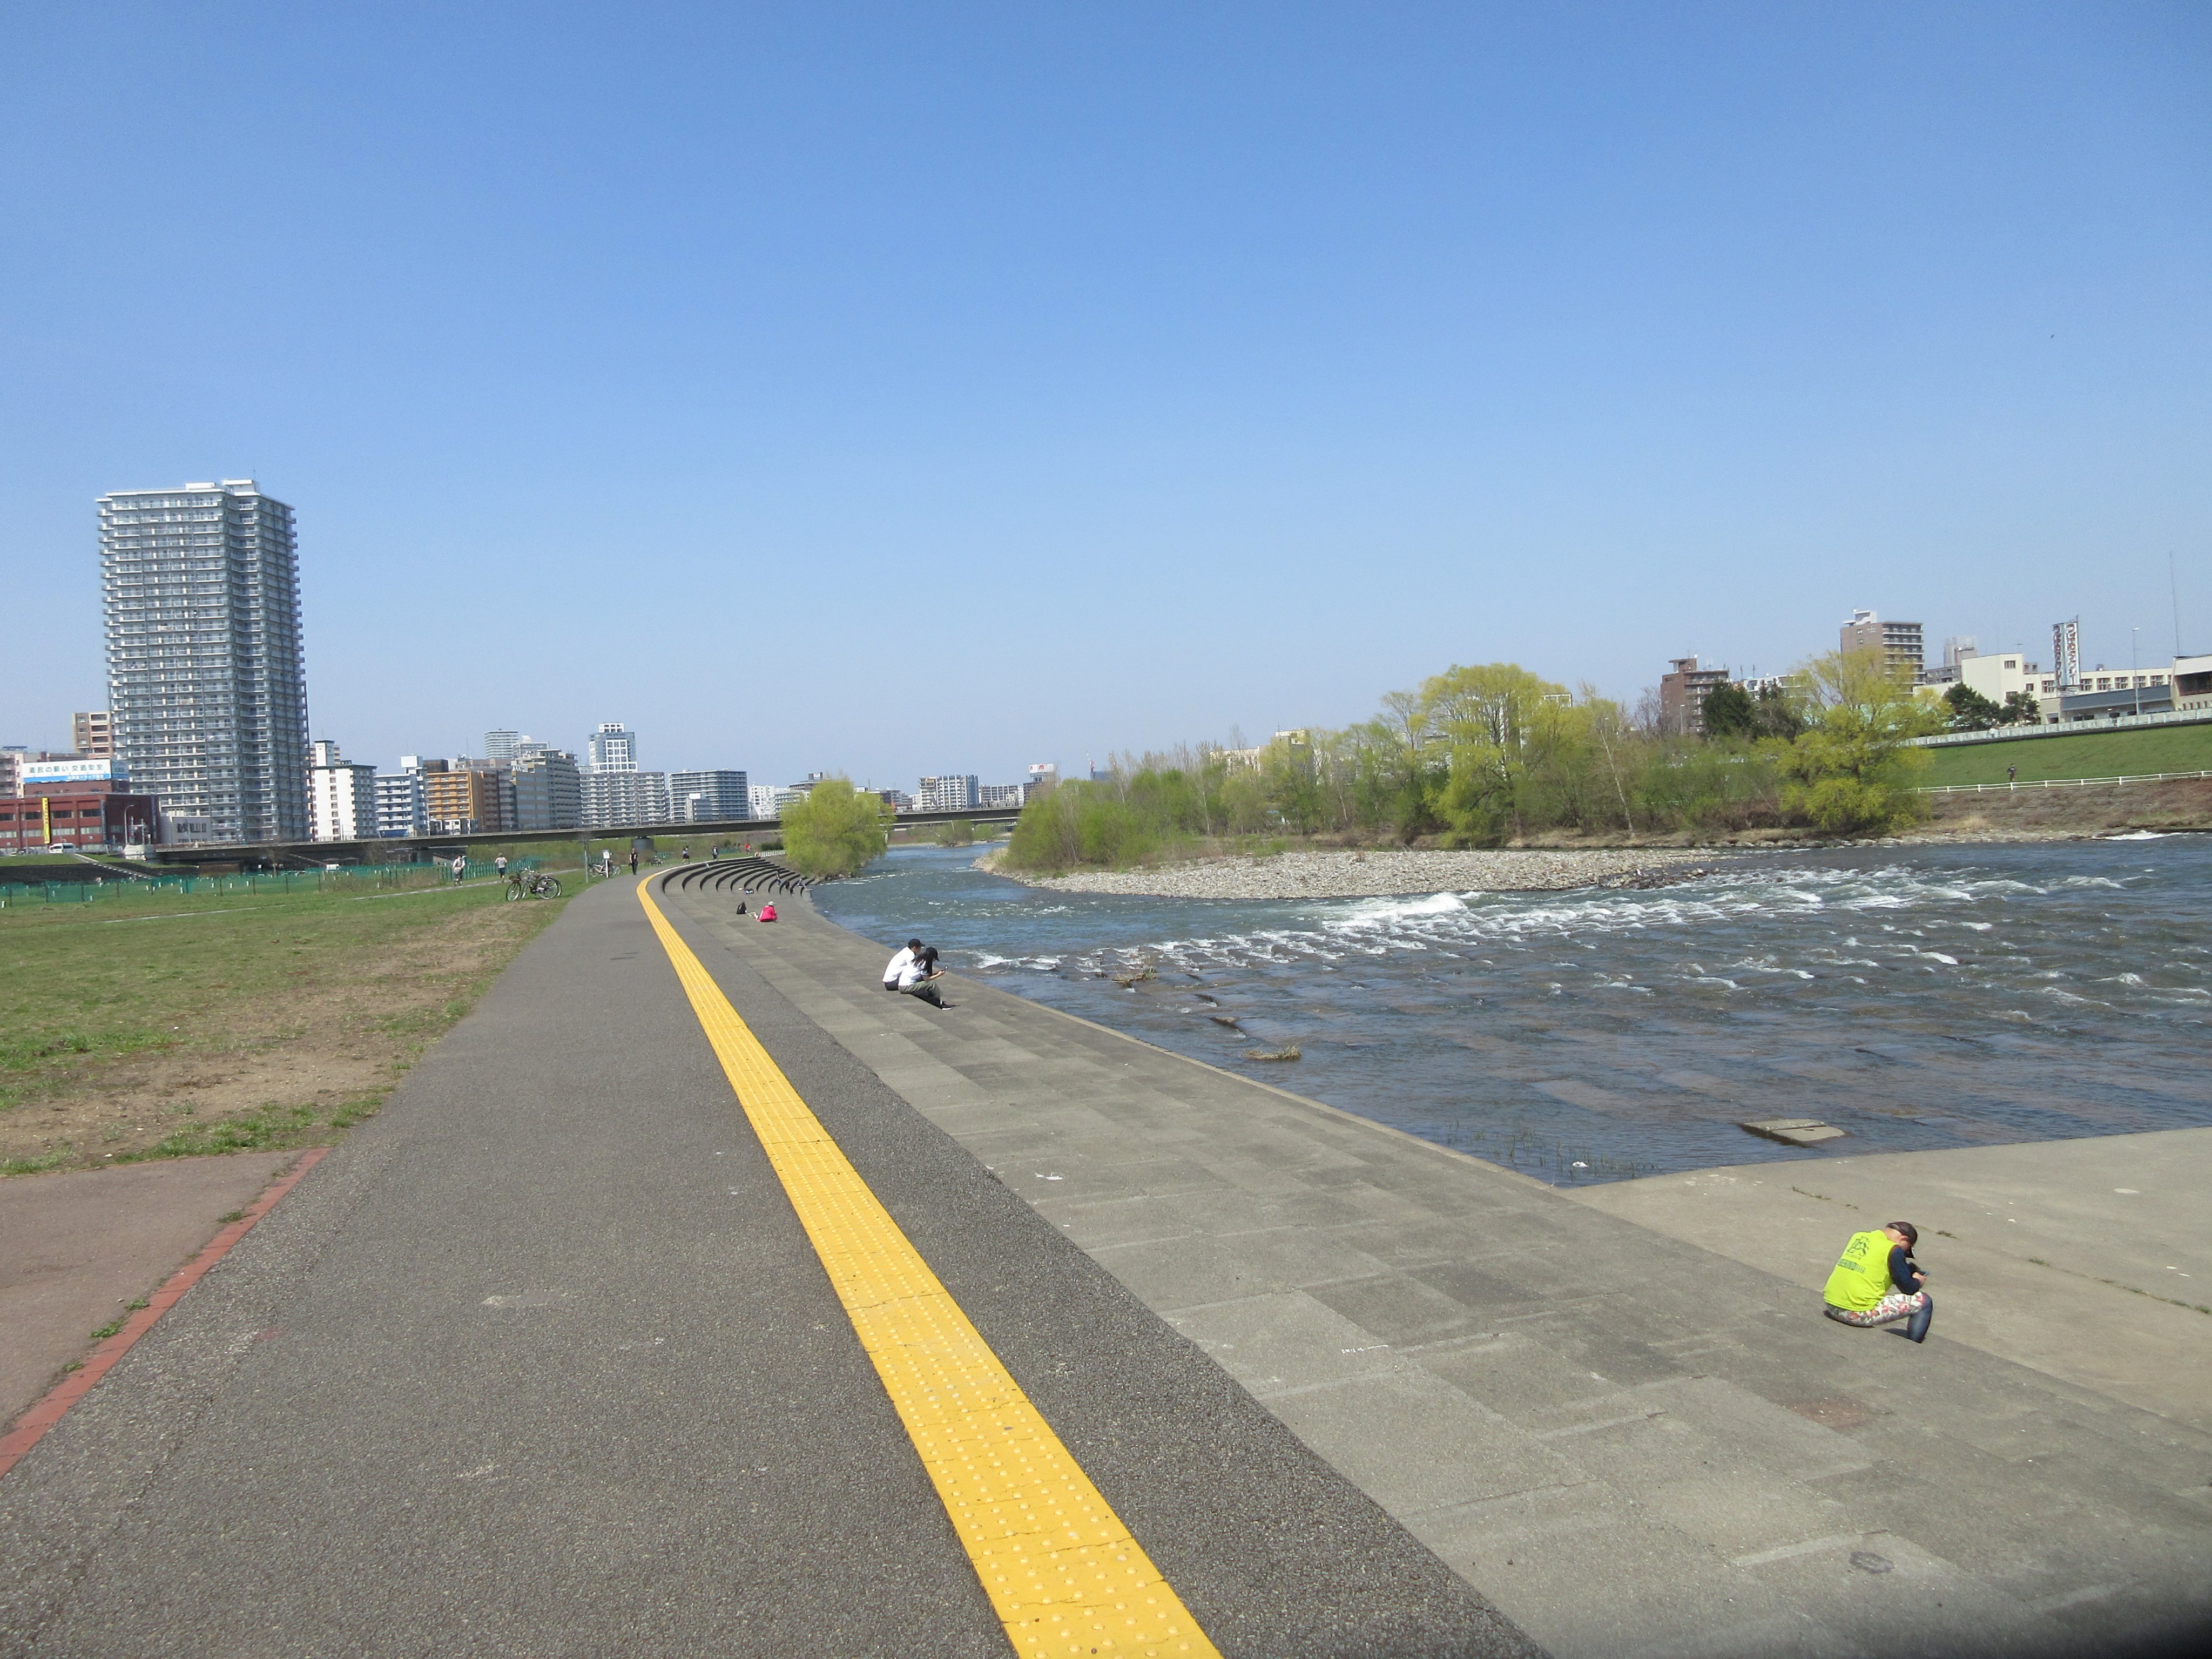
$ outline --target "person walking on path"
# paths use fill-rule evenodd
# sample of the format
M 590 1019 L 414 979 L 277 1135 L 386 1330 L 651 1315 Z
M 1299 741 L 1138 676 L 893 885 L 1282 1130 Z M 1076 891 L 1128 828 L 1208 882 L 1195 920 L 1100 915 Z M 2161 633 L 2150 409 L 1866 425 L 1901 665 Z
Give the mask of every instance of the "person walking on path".
M 503 880 L 507 872 L 508 860 L 505 854 L 495 855 L 494 862 L 495 876 Z
M 902 948 L 891 957 L 884 972 L 883 985 L 885 993 L 896 993 L 901 988 L 900 981 L 904 970 L 914 960 L 923 946 L 920 939 L 910 939 Z
M 2008 766 L 2008 785 L 2016 782 L 2017 772 L 2016 763 Z
M 945 1003 L 933 981 L 944 975 L 938 965 L 939 954 L 934 947 L 924 946 L 901 971 L 897 989 L 940 1009 L 949 1008 L 951 1005 Z
M 1926 1275 L 1911 1259 L 1918 1234 L 1913 1224 L 1894 1221 L 1878 1230 L 1856 1233 L 1849 1241 L 1825 1288 L 1826 1316 L 1856 1328 L 1873 1328 L 1902 1320 L 1909 1322 L 1903 1334 L 1916 1343 L 1924 1341 L 1933 1315 L 1933 1302 L 1925 1289 Z
M 454 880 L 458 884 L 465 879 L 466 858 L 465 854 L 456 855 L 452 860 L 451 865 Z
M 629 860 L 630 873 L 634 877 L 638 873 L 640 857 L 636 848 L 634 846 L 630 851 Z

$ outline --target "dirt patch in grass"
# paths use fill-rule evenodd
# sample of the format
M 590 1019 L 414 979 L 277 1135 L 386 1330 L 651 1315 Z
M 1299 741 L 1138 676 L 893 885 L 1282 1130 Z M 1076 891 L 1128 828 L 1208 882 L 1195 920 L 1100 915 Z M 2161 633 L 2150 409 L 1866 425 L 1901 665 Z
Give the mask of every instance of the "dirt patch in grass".
M 14 1174 L 144 1159 L 323 1144 L 376 1109 L 410 1064 L 469 1009 L 525 942 L 557 915 L 559 902 L 505 903 L 489 888 L 374 899 L 285 896 L 193 908 L 183 901 L 137 913 L 9 916 L 0 933 L 0 1173 Z

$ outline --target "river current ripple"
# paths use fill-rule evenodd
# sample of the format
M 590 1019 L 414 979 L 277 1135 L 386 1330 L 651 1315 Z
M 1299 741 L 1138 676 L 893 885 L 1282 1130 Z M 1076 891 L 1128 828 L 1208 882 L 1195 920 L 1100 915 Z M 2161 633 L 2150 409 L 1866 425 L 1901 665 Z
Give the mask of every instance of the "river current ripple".
M 2212 837 L 2170 836 L 2081 843 L 1862 849 L 1755 855 L 1699 879 L 1658 890 L 1249 902 L 1043 892 L 972 870 L 973 849 L 902 849 L 815 896 L 826 915 L 887 942 L 919 933 L 958 970 L 1152 1042 L 1558 1183 L 1604 1181 L 1719 1164 L 2096 1135 L 2212 1124 Z M 1745 1133 L 1744 1120 L 1819 1117 L 1848 1133 L 1817 1149 L 1790 1149 Z M 1248 1049 L 1301 1048 L 1297 1063 L 1250 1060 Z M 1114 979 L 1150 966 L 1155 976 L 1125 990 Z

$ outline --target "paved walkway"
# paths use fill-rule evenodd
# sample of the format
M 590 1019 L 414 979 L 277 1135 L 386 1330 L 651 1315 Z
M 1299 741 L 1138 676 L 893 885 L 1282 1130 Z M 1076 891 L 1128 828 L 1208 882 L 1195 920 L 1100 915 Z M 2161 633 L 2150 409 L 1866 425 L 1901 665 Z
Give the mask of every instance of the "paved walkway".
M 40 1396 L 68 1363 L 82 1358 L 94 1343 L 91 1333 L 122 1317 L 134 1301 L 147 1297 L 216 1233 L 226 1213 L 243 1209 L 296 1154 L 258 1153 L 143 1164 L 117 1169 L 11 1177 L 0 1183 L 0 1431 Z
M 627 880 L 581 894 L 363 1126 L 310 1174 L 0 1482 L 0 1652 L 10 1656 L 502 1655 L 1000 1655 L 1009 1649 L 993 1606 Z M 732 1001 L 1221 1651 L 1234 1655 L 1528 1655 L 1534 1650 L 1478 1594 L 962 1150 L 672 906 Z
M 2212 1436 L 2173 1416 L 1939 1334 L 1923 1347 L 1822 1321 L 1792 1257 L 1753 1266 L 1665 1237 L 1533 1182 L 975 984 L 959 984 L 946 1013 L 880 992 L 882 955 L 794 902 L 773 928 L 735 917 L 726 899 L 684 899 L 697 925 L 932 1120 L 1555 1655 L 2106 1653 L 2203 1630 L 2212 1599 Z M 1859 1220 L 1839 1207 L 1820 1248 L 1831 1255 Z
M 1579 1188 L 1577 1200 L 1819 1291 L 1833 1264 L 1838 1235 L 1897 1218 L 1914 1222 L 1946 1336 L 2212 1434 L 2212 1127 L 2076 1140 L 1769 1163 Z

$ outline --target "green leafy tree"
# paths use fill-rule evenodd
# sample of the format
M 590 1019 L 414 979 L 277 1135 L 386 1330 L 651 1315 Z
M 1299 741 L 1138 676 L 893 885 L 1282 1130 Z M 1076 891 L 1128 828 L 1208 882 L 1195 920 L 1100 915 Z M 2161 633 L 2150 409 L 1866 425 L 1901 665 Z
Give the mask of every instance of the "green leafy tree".
M 1948 724 L 1954 731 L 1984 731 L 2002 722 L 2005 712 L 2000 705 L 1962 682 L 1955 683 L 1944 693 L 1943 701 L 1950 711 Z
M 887 842 L 888 811 L 878 795 L 856 791 L 848 778 L 835 775 L 816 782 L 805 796 L 785 808 L 781 819 L 787 860 L 804 873 L 819 878 L 853 875 L 884 852 Z
M 1712 688 L 1705 697 L 1701 708 L 1703 729 L 1708 738 L 1751 738 L 1759 734 L 1759 710 L 1752 695 L 1738 684 L 1724 683 Z
M 2043 716 L 2039 701 L 2033 693 L 2022 690 L 2008 693 L 2000 710 L 1997 723 L 2003 725 L 2028 724 L 2041 724 Z
M 1887 830 L 1909 823 L 1917 814 L 1911 779 L 1929 763 L 1926 750 L 1907 746 L 1908 739 L 1941 731 L 1944 718 L 1938 705 L 1917 696 L 1908 678 L 1891 669 L 1875 649 L 1815 658 L 1804 671 L 1818 714 L 1779 756 L 1785 777 L 1783 804 L 1822 830 L 1835 832 Z

